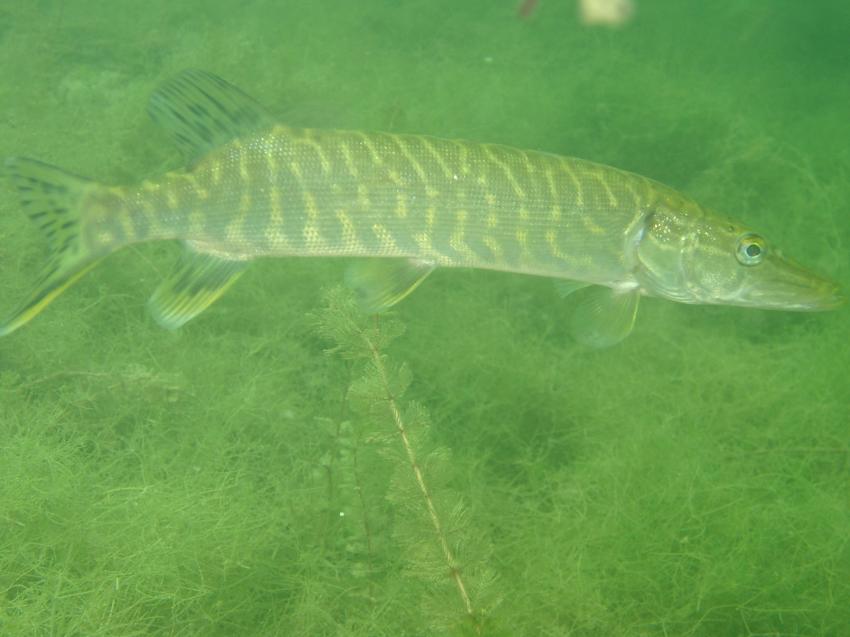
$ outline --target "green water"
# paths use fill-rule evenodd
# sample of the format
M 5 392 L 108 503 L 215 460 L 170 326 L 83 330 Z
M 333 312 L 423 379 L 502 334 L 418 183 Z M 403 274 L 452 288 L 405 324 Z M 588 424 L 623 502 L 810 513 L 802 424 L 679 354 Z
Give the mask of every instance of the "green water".
M 178 254 L 175 244 L 151 244 L 128 249 L 108 259 L 25 328 L 0 341 L 0 635 L 432 635 L 719 636 L 850 635 L 850 384 L 849 310 L 807 315 L 644 301 L 634 334 L 618 347 L 597 351 L 579 348 L 568 335 L 569 306 L 545 280 L 487 272 L 437 271 L 389 318 L 377 322 L 328 313 L 323 292 L 342 280 L 343 262 L 298 259 L 258 262 L 221 301 L 178 333 L 158 329 L 143 306 Z M 0 6 L 0 155 L 27 154 L 104 181 L 131 182 L 179 165 L 179 156 L 144 113 L 147 96 L 164 78 L 188 66 L 211 70 L 236 83 L 292 125 L 412 132 L 504 143 L 602 161 L 661 180 L 761 230 L 799 260 L 850 285 L 850 5 L 842 1 L 639 0 L 635 21 L 618 30 L 582 27 L 570 0 L 542 0 L 528 20 L 518 19 L 514 0 L 168 2 L 9 0 Z M 8 187 L 0 190 L 0 310 L 10 310 L 36 277 L 45 248 Z M 437 533 L 371 361 L 347 350 L 329 355 L 333 334 L 316 326 L 331 319 L 382 340 L 404 325 L 405 333 L 383 347 L 385 369 L 442 528 Z M 401 362 L 413 377 L 405 394 L 400 393 Z

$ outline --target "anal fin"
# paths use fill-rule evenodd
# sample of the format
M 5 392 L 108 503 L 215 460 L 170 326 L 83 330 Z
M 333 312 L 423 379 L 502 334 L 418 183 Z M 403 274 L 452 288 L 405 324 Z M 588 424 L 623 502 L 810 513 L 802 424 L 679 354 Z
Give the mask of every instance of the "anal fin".
M 219 298 L 236 280 L 250 262 L 243 259 L 230 259 L 225 256 L 197 251 L 187 244 L 179 262 L 170 277 L 162 282 L 151 297 L 148 303 L 149 310 L 157 323 L 168 329 L 178 328 L 199 314 Z
M 411 293 L 437 266 L 432 262 L 418 259 L 392 258 L 374 258 L 353 262 L 346 273 L 346 284 L 353 290 L 362 309 L 369 313 L 380 313 L 399 302 Z

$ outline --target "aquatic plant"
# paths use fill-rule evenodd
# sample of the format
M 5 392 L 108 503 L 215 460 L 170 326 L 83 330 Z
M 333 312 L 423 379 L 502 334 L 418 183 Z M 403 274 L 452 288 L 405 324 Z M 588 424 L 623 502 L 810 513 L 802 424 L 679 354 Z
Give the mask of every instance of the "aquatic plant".
M 318 333 L 335 344 L 328 352 L 352 361 L 357 367 L 356 378 L 349 386 L 347 399 L 357 417 L 357 426 L 366 429 L 371 440 L 392 465 L 392 479 L 386 490 L 386 498 L 395 508 L 393 536 L 406 555 L 405 574 L 426 584 L 425 602 L 432 627 L 444 630 L 458 628 L 483 634 L 488 599 L 493 603 L 489 590 L 494 577 L 486 565 L 487 542 L 474 535 L 463 500 L 445 481 L 446 466 L 451 464 L 451 453 L 428 440 L 429 416 L 423 405 L 403 398 L 413 378 L 409 368 L 392 360 L 384 352 L 389 343 L 403 333 L 403 324 L 393 319 L 364 316 L 358 309 L 352 295 L 339 287 L 326 294 L 324 311 L 318 315 Z M 351 466 L 362 510 L 363 528 L 371 566 L 373 551 L 369 517 L 357 472 L 356 455 L 351 455 Z M 456 593 L 454 603 L 447 599 L 448 587 Z

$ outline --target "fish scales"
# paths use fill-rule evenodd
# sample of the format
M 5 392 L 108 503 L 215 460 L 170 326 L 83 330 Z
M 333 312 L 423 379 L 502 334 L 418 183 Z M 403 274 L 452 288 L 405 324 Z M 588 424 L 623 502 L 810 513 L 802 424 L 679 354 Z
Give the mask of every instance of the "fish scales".
M 657 195 L 646 178 L 585 161 L 500 146 L 418 136 L 302 129 L 275 126 L 272 130 L 227 144 L 201 159 L 189 173 L 166 173 L 160 180 L 126 188 L 121 197 L 136 240 L 179 238 L 205 244 L 219 252 L 242 257 L 275 256 L 397 256 L 433 259 L 443 266 L 473 267 L 570 277 L 593 262 L 602 281 L 622 273 L 622 233 Z M 116 210 L 113 193 L 100 206 Z

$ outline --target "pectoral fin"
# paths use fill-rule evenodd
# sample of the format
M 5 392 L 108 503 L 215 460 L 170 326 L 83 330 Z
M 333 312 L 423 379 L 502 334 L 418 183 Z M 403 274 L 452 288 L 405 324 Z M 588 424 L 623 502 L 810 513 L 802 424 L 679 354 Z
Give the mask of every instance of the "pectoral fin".
M 571 321 L 572 334 L 576 340 L 584 345 L 597 348 L 609 347 L 618 343 L 627 337 L 632 331 L 636 317 L 640 295 L 639 290 L 619 291 L 600 286 L 594 286 L 581 293 Z
M 248 261 L 228 259 L 219 255 L 199 252 L 187 245 L 172 275 L 161 283 L 148 302 L 149 309 L 156 322 L 168 329 L 177 329 L 203 311 L 223 294 L 235 281 L 247 267 Z
M 355 261 L 346 272 L 346 284 L 353 290 L 362 309 L 369 313 L 380 313 L 397 303 L 411 293 L 436 267 L 433 262 L 415 259 L 385 258 Z

